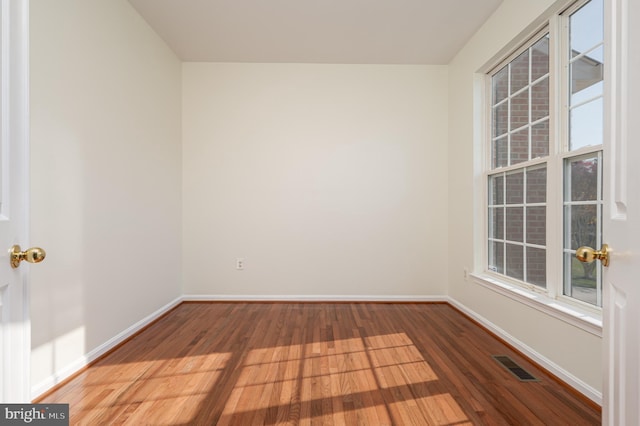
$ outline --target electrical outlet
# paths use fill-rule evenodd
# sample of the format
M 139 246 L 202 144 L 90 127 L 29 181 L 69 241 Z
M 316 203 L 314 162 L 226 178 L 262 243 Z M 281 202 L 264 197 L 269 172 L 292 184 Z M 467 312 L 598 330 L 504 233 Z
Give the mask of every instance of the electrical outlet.
M 244 265 L 245 263 L 244 258 L 237 258 L 236 261 L 236 269 L 238 270 L 242 270 L 244 269 Z
M 463 271 L 463 275 L 465 282 L 468 278 L 468 272 L 467 268 L 464 268 Z

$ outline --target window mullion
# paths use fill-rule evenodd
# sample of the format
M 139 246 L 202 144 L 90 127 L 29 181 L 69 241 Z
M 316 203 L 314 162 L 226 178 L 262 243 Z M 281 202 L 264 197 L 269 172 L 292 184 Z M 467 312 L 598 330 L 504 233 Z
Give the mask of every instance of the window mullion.
M 563 135 L 567 133 L 567 122 L 562 118 L 568 110 L 568 100 L 561 89 L 568 79 L 563 78 L 567 65 L 562 60 L 563 45 L 562 28 L 562 17 L 556 15 L 549 20 L 549 35 L 550 39 L 549 48 L 549 99 L 550 103 L 549 112 L 549 157 L 547 173 L 547 287 L 548 296 L 554 298 L 562 294 L 563 278 L 563 244 L 564 240 L 563 229 L 563 186 L 556 183 L 562 182 L 562 160 L 557 156 L 563 151 L 564 141 Z
M 512 99 L 511 86 L 512 82 L 511 77 L 512 73 L 511 71 L 512 67 L 511 62 L 508 66 L 507 82 L 508 86 L 507 97 L 507 131 L 506 135 L 507 147 L 507 166 L 511 166 L 511 135 L 512 103 Z

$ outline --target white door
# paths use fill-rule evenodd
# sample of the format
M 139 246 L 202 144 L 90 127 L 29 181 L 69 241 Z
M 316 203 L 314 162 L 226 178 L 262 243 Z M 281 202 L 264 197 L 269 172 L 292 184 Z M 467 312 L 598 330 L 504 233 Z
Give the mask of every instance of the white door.
M 0 375 L 1 379 L 0 402 L 26 402 L 30 400 L 29 377 L 30 333 L 28 308 L 27 265 L 15 269 L 10 266 L 9 249 L 15 244 L 27 245 L 28 163 L 28 0 L 0 0 L 0 41 L 1 45 L 0 66 L 0 273 Z
M 605 157 L 608 161 L 605 173 L 605 181 L 604 242 L 609 244 L 612 250 L 609 268 L 603 268 L 604 302 L 604 357 L 605 367 L 603 413 L 603 425 L 640 425 L 640 208 L 640 8 L 640 2 L 636 0 L 609 0 L 607 8 L 610 30 L 611 74 L 607 81 L 611 81 L 610 103 L 613 107 L 608 118 L 608 136 L 605 140 Z

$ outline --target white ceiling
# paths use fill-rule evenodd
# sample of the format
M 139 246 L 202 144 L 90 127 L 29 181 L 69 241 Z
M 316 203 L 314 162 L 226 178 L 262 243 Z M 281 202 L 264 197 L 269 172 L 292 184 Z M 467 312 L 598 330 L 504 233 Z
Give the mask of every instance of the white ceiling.
M 183 61 L 234 62 L 266 62 L 376 64 L 447 64 L 465 43 L 503 0 L 128 0 Z

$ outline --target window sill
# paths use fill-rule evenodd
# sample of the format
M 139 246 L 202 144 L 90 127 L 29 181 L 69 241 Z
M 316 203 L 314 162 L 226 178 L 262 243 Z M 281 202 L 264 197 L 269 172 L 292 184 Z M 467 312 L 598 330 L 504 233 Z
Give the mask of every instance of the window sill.
M 469 274 L 473 282 L 549 315 L 570 324 L 599 337 L 602 337 L 602 319 L 600 315 L 554 299 L 542 294 L 536 293 L 515 285 L 499 281 L 488 275 L 476 274 Z

